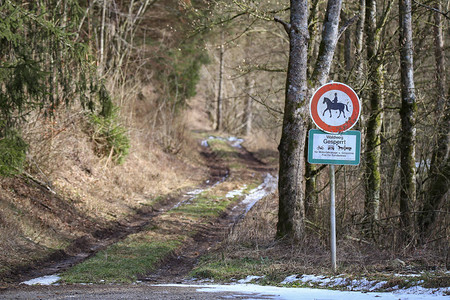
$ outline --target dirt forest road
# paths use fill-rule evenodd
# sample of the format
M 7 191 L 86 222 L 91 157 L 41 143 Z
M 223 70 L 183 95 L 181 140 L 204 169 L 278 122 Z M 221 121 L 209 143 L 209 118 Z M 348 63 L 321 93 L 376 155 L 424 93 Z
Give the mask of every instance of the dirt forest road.
M 184 245 L 177 255 L 172 255 L 162 262 L 156 270 L 138 277 L 138 282 L 134 284 L 120 284 L 96 285 L 92 284 L 78 285 L 72 285 L 28 286 L 20 283 L 20 281 L 61 272 L 73 265 L 72 258 L 65 258 L 39 269 L 30 270 L 18 279 L 16 284 L 10 285 L 0 290 L 0 299 L 243 299 L 235 293 L 224 292 L 214 293 L 197 292 L 196 288 L 160 286 L 158 284 L 186 283 L 186 277 L 201 256 L 216 248 L 227 234 L 229 230 L 243 215 L 248 209 L 248 204 L 238 202 L 231 207 L 217 219 L 195 225 L 195 234 L 191 242 Z M 206 147 L 202 146 L 202 154 L 209 168 L 209 179 L 207 184 L 201 188 L 205 188 L 225 182 L 234 175 L 227 163 Z M 247 178 L 251 176 L 257 178 L 262 178 L 269 173 L 275 173 L 273 167 L 264 164 L 257 159 L 243 147 L 238 146 L 234 158 L 246 167 L 241 169 L 245 174 L 238 174 L 239 178 Z M 157 213 L 139 216 L 139 225 L 130 230 L 121 233 L 117 236 L 116 241 L 144 227 L 148 222 L 142 219 L 146 217 L 152 220 L 156 215 L 164 213 L 185 200 L 184 197 L 172 199 L 159 208 Z M 97 251 L 107 246 L 99 246 Z M 244 299 L 252 299 L 247 294 Z M 104 241 L 98 243 L 105 245 Z
M 174 286 L 158 286 L 147 284 L 140 284 L 138 285 L 115 285 L 67 286 L 41 286 L 23 287 L 17 290 L 9 290 L 0 294 L 0 298 L 5 300 L 14 299 L 47 299 L 51 300 L 58 299 L 102 300 L 136 299 L 169 300 L 194 299 L 198 300 L 233 299 L 273 299 L 273 297 L 247 293 L 244 294 L 235 292 L 216 292 L 212 293 L 206 292 L 199 292 L 196 287 Z

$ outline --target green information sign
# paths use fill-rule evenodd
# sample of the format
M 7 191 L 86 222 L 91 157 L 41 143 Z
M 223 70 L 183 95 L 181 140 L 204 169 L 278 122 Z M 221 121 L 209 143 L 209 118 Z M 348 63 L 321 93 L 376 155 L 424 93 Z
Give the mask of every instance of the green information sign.
M 360 131 L 349 131 L 339 134 L 335 134 L 327 133 L 323 131 L 315 129 L 311 129 L 309 132 L 308 153 L 308 162 L 312 164 L 323 164 L 346 165 L 359 165 L 360 161 L 361 141 L 361 135 Z

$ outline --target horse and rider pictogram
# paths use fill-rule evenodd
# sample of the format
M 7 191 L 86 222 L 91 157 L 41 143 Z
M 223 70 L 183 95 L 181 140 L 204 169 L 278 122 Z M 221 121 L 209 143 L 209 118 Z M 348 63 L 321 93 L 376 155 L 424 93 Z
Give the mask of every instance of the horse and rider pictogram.
M 327 106 L 322 115 L 324 115 L 326 111 L 329 111 L 330 117 L 331 119 L 332 115 L 332 110 L 339 110 L 339 115 L 336 117 L 339 118 L 343 113 L 344 118 L 346 118 L 344 108 L 345 108 L 347 112 L 349 112 L 348 105 L 344 103 L 339 103 L 338 100 L 337 93 L 335 93 L 335 96 L 333 100 L 328 99 L 330 98 L 324 97 L 323 102 L 323 104 L 326 104 Z
M 361 106 L 357 94 L 348 86 L 342 83 L 332 82 L 322 86 L 312 95 L 310 103 L 310 112 L 313 122 L 322 130 L 329 133 L 342 133 L 350 129 L 355 125 L 359 118 Z

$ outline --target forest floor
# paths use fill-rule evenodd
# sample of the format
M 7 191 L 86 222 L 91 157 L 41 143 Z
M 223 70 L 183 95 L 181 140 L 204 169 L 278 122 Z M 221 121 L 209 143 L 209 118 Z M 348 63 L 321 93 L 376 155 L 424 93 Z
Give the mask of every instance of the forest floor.
M 208 178 L 203 184 L 162 200 L 151 207 L 138 212 L 133 218 L 100 236 L 95 243 L 78 241 L 77 252 L 69 256 L 55 257 L 50 261 L 19 273 L 15 281 L 3 286 L 0 296 L 6 299 L 42 298 L 115 299 L 126 298 L 164 297 L 168 299 L 214 299 L 255 297 L 259 299 L 272 299 L 279 291 L 254 288 L 254 290 L 214 286 L 218 293 L 198 293 L 199 283 L 217 282 L 254 283 L 303 288 L 308 287 L 331 288 L 356 291 L 344 296 L 348 298 L 378 297 L 382 299 L 403 299 L 399 294 L 381 293 L 365 295 L 361 293 L 391 291 L 401 288 L 415 289 L 407 294 L 408 299 L 425 299 L 444 296 L 448 292 L 449 272 L 431 272 L 412 274 L 411 269 L 388 265 L 378 266 L 378 273 L 373 269 L 364 277 L 357 273 L 336 276 L 326 270 L 327 252 L 320 249 L 301 254 L 295 245 L 273 241 L 273 221 L 275 217 L 273 201 L 276 188 L 275 164 L 264 163 L 243 147 L 240 139 L 203 135 L 199 149 L 208 169 Z M 133 270 L 125 275 L 107 263 L 134 265 L 135 261 L 129 258 L 140 254 L 131 252 L 121 253 L 127 258 L 123 261 L 114 261 L 115 249 L 121 252 L 126 249 L 119 244 L 129 246 L 141 240 L 145 243 L 152 243 L 156 240 L 165 242 L 176 240 L 175 246 L 166 250 L 145 271 Z M 23 281 L 45 275 L 57 275 L 58 285 L 24 285 Z M 308 291 L 312 298 L 340 299 L 343 295 Z M 281 299 L 296 299 L 299 292 L 284 289 L 290 294 Z M 111 269 L 113 274 L 106 272 L 96 274 L 96 269 Z M 431 289 L 425 290 L 417 285 L 424 282 Z M 184 285 L 172 286 L 154 286 L 167 283 Z M 261 241 L 261 235 L 267 235 L 268 242 Z M 254 245 L 259 238 L 260 244 Z M 303 275 L 312 273 L 321 275 Z M 421 295 L 412 295 L 418 291 Z
M 71 253 L 60 251 L 47 259 L 33 265 L 16 269 L 13 275 L 3 284 L 3 288 L 17 287 L 18 283 L 34 278 L 64 272 L 73 266 L 89 260 L 98 253 L 125 239 L 129 236 L 148 231 L 152 228 L 165 228 L 164 236 L 175 236 L 183 241 L 176 248 L 170 250 L 162 256 L 160 261 L 156 262 L 152 272 L 135 274 L 140 281 L 164 283 L 171 282 L 181 282 L 193 268 L 199 257 L 216 248 L 229 232 L 230 228 L 240 220 L 249 209 L 249 204 L 244 201 L 252 187 L 258 186 L 271 173 L 275 176 L 276 170 L 275 164 L 267 164 L 258 159 L 241 145 L 243 141 L 234 137 L 230 138 L 216 137 L 203 134 L 204 138 L 199 146 L 200 152 L 208 171 L 203 184 L 166 197 L 151 205 L 140 209 L 136 214 L 113 227 L 99 230 L 93 234 L 97 239 L 82 237 L 73 242 L 69 247 Z M 189 217 L 189 213 L 182 209 L 193 204 L 200 195 L 208 195 L 218 207 L 209 207 L 214 214 L 207 211 L 203 214 Z M 269 189 L 274 192 L 276 181 L 269 187 L 261 185 L 258 191 L 265 188 Z M 192 171 L 202 172 L 205 168 L 199 168 Z M 258 198 L 266 196 L 264 192 Z M 221 203 L 220 199 L 227 200 Z M 194 209 L 199 209 L 197 204 Z

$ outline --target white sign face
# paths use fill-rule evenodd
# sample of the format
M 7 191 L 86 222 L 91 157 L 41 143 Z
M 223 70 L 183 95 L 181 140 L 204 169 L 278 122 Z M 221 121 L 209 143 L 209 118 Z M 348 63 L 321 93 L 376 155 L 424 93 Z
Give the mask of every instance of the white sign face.
M 341 133 L 346 131 L 353 127 L 359 118 L 361 106 L 357 94 L 348 86 L 342 83 L 333 82 L 322 86 L 312 95 L 310 102 L 310 113 L 313 121 L 322 131 L 333 133 Z
M 347 94 L 341 91 L 337 90 L 333 90 L 325 93 L 320 97 L 317 103 L 317 109 L 319 118 L 326 124 L 330 126 L 340 126 L 348 122 L 349 119 L 353 112 L 353 106 L 352 102 Z
M 360 132 L 356 131 L 349 131 L 343 134 L 332 134 L 317 130 L 311 130 L 309 135 L 308 156 L 308 160 L 310 163 L 331 164 L 345 164 L 358 165 L 360 160 Z

